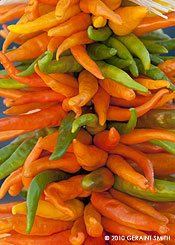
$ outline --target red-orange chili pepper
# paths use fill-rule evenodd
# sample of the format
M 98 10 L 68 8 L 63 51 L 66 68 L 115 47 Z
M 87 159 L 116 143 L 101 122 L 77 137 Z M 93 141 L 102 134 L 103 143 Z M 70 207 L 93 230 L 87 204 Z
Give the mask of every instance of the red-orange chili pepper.
M 23 187 L 23 185 L 22 180 L 16 184 L 14 184 L 11 186 L 10 187 L 8 191 L 9 195 L 14 196 L 15 196 L 19 195 Z
M 0 134 L 0 142 L 4 141 L 9 140 L 18 136 L 28 133 L 30 130 L 29 131 L 27 130 L 9 130 L 7 131 L 1 131 Z
M 26 115 L 23 115 L 11 117 L 0 119 L 0 131 L 15 130 L 22 130 L 20 129 L 27 130 L 31 130 L 31 131 L 39 128 L 59 126 L 61 122 L 65 116 L 65 112 L 62 109 L 61 105 L 55 105 L 57 106 L 53 106 L 46 109 L 41 110 L 41 111 Z
M 142 175 L 137 172 L 132 168 L 128 162 L 121 157 L 117 155 L 110 155 L 107 162 L 107 166 L 111 171 L 129 182 L 134 184 L 140 187 L 140 188 L 145 190 L 149 188 L 149 184 L 147 179 Z
M 24 78 L 24 77 L 17 76 L 18 73 L 20 73 L 20 71 L 14 67 L 12 63 L 9 60 L 6 55 L 1 52 L 0 53 L 0 59 L 2 64 L 6 70 L 9 74 L 11 78 L 15 79 L 17 81 L 30 86 L 37 87 L 46 87 L 46 85 L 38 75 L 34 74 L 31 75 Z
M 125 108 L 126 106 L 126 108 L 135 107 L 139 106 L 149 101 L 151 97 L 150 95 L 150 97 L 146 96 L 136 96 L 136 98 L 134 100 L 128 101 L 124 99 L 121 98 L 111 97 L 110 104 L 113 105 L 120 106 Z
M 85 228 L 85 226 L 83 217 L 78 218 L 76 221 L 75 221 L 71 230 L 71 234 L 69 238 L 69 240 L 71 243 L 71 244 L 75 245 L 79 245 L 83 244 L 87 236 L 86 226 Z
M 118 154 L 126 158 L 132 159 L 133 160 L 143 169 L 145 176 L 149 182 L 150 187 L 150 191 L 152 192 L 156 191 L 154 189 L 154 174 L 153 165 L 150 159 L 143 153 L 137 150 L 127 146 L 123 144 L 118 144 L 110 153 L 114 154 Z
M 24 95 L 28 94 L 24 91 L 16 89 L 0 89 L 0 95 L 1 97 L 5 97 L 11 99 L 17 99 Z
M 144 153 L 157 153 L 164 152 L 164 149 L 159 146 L 155 145 L 152 145 L 154 144 L 147 142 L 143 142 L 145 143 L 136 144 L 132 146 L 133 148 L 138 150 Z
M 155 219 L 150 216 L 141 213 L 129 207 L 117 200 L 110 197 L 109 194 L 103 193 L 92 193 L 91 197 L 91 201 L 95 208 L 104 216 L 110 219 L 123 225 L 129 226 L 129 227 L 141 230 L 150 231 L 156 231 L 161 234 L 165 234 L 168 230 L 168 227 L 166 226 L 164 222 Z

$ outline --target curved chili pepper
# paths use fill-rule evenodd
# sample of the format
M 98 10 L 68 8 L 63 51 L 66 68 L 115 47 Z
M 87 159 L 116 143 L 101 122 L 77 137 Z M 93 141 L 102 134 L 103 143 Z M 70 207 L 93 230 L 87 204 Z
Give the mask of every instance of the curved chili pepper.
M 88 29 L 88 37 L 93 40 L 96 41 L 104 41 L 108 39 L 111 35 L 112 33 L 111 29 L 107 26 L 97 29 L 97 30 L 92 27 L 94 26 L 89 26 Z
M 131 65 L 129 67 L 130 72 L 134 75 L 133 76 L 137 77 L 138 75 L 138 69 L 135 61 L 132 56 L 130 52 L 124 44 L 117 39 L 113 37 L 110 37 L 109 39 L 105 41 L 105 43 L 106 45 L 114 48 L 117 49 L 117 53 L 118 57 L 125 60 L 129 60 L 131 61 Z
M 164 222 L 155 219 L 150 216 L 141 213 L 127 206 L 121 202 L 117 200 L 112 198 L 109 194 L 105 193 L 97 193 L 93 192 L 91 196 L 91 201 L 94 207 L 104 216 L 114 221 L 126 226 L 137 229 L 141 230 L 150 231 L 157 231 L 161 234 L 165 234 L 168 230 L 168 229 Z
M 27 224 L 26 233 L 29 234 L 30 234 L 34 221 L 35 215 L 37 208 L 38 203 L 40 196 L 47 185 L 51 182 L 55 181 L 59 181 L 65 179 L 69 177 L 69 175 L 63 172 L 58 170 L 54 171 L 53 170 L 49 170 L 44 172 L 43 172 L 34 177 L 30 185 L 27 195 Z
M 153 139 L 149 141 L 151 143 L 157 146 L 159 146 L 168 152 L 174 155 L 175 155 L 175 143 L 169 141 L 163 140 Z
M 127 87 L 135 90 L 138 91 L 145 93 L 149 90 L 148 89 L 138 83 L 135 82 L 127 73 L 120 69 L 112 65 L 108 64 L 103 61 L 96 61 L 97 64 L 101 70 L 104 77 L 107 78 L 111 79 Z
M 108 128 L 110 128 L 114 127 L 120 134 L 120 135 L 129 133 L 136 127 L 137 121 L 137 113 L 135 109 L 134 108 L 130 108 L 129 111 L 131 111 L 131 116 L 128 122 L 128 123 L 111 122 L 108 123 Z
M 23 184 L 21 179 L 18 183 L 14 184 L 11 186 L 10 187 L 8 191 L 9 195 L 14 196 L 12 197 L 19 195 L 20 194 L 23 187 Z
M 58 137 L 57 139 L 55 148 L 53 153 L 49 159 L 52 160 L 57 160 L 61 158 L 66 152 L 73 139 L 76 138 L 77 135 L 79 131 L 80 130 L 76 130 L 73 134 L 72 131 L 72 124 L 74 120 L 75 116 L 76 115 L 72 112 L 70 112 L 63 120 L 61 123 L 58 133 Z
M 96 127 L 97 123 L 98 123 L 98 119 L 96 115 L 92 113 L 88 113 L 83 115 L 82 115 L 78 118 L 73 121 L 72 126 L 72 133 L 75 133 L 81 126 L 85 126 Z
M 174 182 L 156 179 L 155 180 L 155 187 L 157 190 L 157 192 L 155 193 L 150 192 L 150 190 L 144 190 L 133 184 L 125 180 L 118 176 L 115 176 L 115 181 L 113 187 L 118 190 L 120 191 L 139 198 L 152 201 L 159 201 L 163 202 L 170 201 L 175 201 L 174 195 L 173 194 L 175 191 L 175 184 Z
M 71 243 L 72 244 L 83 244 L 87 236 L 87 233 L 83 217 L 78 218 L 76 221 L 75 221 L 71 230 L 71 234 L 69 238 L 69 240 Z
M 93 171 L 82 178 L 81 184 L 84 189 L 88 191 L 98 192 L 102 192 L 107 190 L 111 188 L 114 182 L 113 174 L 106 168 L 100 168 L 98 169 Z
M 93 43 L 95 44 L 91 44 L 87 46 L 87 51 L 89 56 L 94 60 L 101 60 L 110 58 L 116 55 L 117 54 L 117 50 L 113 48 L 108 47 L 104 44 L 98 43 Z

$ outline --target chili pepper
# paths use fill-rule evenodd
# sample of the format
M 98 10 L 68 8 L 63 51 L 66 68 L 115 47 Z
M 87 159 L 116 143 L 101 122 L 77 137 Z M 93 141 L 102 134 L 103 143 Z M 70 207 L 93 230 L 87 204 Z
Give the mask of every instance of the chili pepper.
M 23 187 L 23 185 L 22 180 L 17 183 L 11 186 L 8 191 L 9 195 L 14 197 L 15 196 L 19 195 L 20 194 Z
M 169 50 L 173 50 L 175 46 L 175 39 L 168 39 L 170 40 L 165 40 L 161 41 L 163 40 L 159 40 L 157 41 L 156 39 L 155 43 L 159 45 L 162 45 L 165 49 Z
M 39 67 L 42 72 L 49 73 L 60 73 L 75 72 L 79 72 L 83 70 L 83 68 L 76 60 L 72 55 L 68 56 L 61 57 L 58 61 L 54 60 L 53 60 L 47 64 L 47 65 L 43 70 L 42 68 L 43 60 L 42 58 L 39 64 Z
M 107 112 L 109 105 L 110 101 L 110 97 L 109 95 L 103 88 L 99 87 L 97 92 L 94 96 L 93 99 L 95 110 L 98 116 L 99 120 L 99 124 L 103 127 L 106 121 Z
M 117 37 L 129 50 L 132 54 L 136 55 L 141 60 L 145 70 L 149 70 L 150 68 L 150 58 L 148 50 L 146 48 L 142 42 L 132 33 L 133 34 L 127 34 L 129 35 Z
M 3 162 L 3 163 L 0 167 L 0 177 L 1 179 L 5 177 L 23 165 L 28 155 L 33 148 L 35 144 L 40 136 L 44 136 L 46 134 L 44 130 L 41 130 L 31 135 L 24 140 L 12 154 L 7 160 Z
M 90 202 L 87 204 L 84 210 L 84 220 L 86 228 L 88 235 L 94 237 L 98 237 L 102 236 L 103 231 L 103 227 L 101 223 L 101 217 L 100 213 L 96 210 Z
M 106 234 L 104 231 L 100 237 L 94 237 L 88 236 L 84 244 L 85 245 L 105 245 L 105 234 Z
M 167 226 L 161 221 L 159 221 L 147 215 L 141 213 L 127 206 L 119 201 L 115 199 L 114 199 L 106 193 L 97 193 L 93 192 L 91 196 L 91 201 L 94 207 L 104 216 L 112 220 L 121 224 L 122 225 L 129 226 L 129 227 L 141 230 L 150 231 L 156 231 L 160 233 L 161 234 L 165 234 L 168 230 Z
M 66 11 L 66 13 L 62 19 L 61 20 L 57 20 L 55 14 L 55 10 L 41 16 L 33 21 L 28 22 L 28 23 L 16 25 L 11 25 L 7 28 L 12 32 L 19 33 L 31 33 L 35 32 L 48 28 L 50 28 L 61 23 L 62 23 L 71 17 L 79 13 L 80 11 L 79 5 L 77 4 L 74 5 Z
M 56 6 L 58 1 L 56 0 L 51 0 L 53 1 L 47 0 L 39 0 L 39 2 L 47 5 Z
M 127 87 L 135 90 L 138 91 L 145 93 L 148 91 L 145 87 L 135 82 L 127 73 L 120 69 L 112 65 L 108 64 L 103 61 L 96 61 L 97 64 L 101 70 L 102 74 L 105 78 L 108 78 L 113 80 Z
M 26 130 L 31 130 L 31 131 L 39 128 L 43 128 L 48 126 L 51 127 L 59 126 L 62 120 L 65 116 L 65 112 L 62 109 L 61 105 L 57 105 L 42 110 L 38 112 L 36 112 L 29 114 L 11 117 L 1 119 L 0 122 L 0 130 L 5 131 L 14 129 L 15 130 L 23 129 L 24 128 Z
M 105 165 L 108 155 L 106 152 L 100 149 L 93 145 L 86 145 L 75 139 L 73 141 L 73 145 L 74 153 L 76 157 L 78 162 L 85 170 L 90 171 L 96 169 Z
M 30 75 L 30 76 L 23 78 L 25 77 L 20 77 L 16 75 L 19 73 L 19 70 L 14 67 L 12 63 L 11 64 L 7 57 L 7 56 L 0 52 L 0 56 L 1 62 L 4 67 L 7 71 L 9 73 L 10 77 L 23 84 L 25 84 L 29 86 L 38 87 L 46 87 L 46 86 L 42 80 L 35 74 Z
M 168 50 L 163 46 L 165 45 L 161 45 L 156 42 L 156 43 L 150 40 L 139 39 L 143 42 L 144 45 L 150 53 L 155 54 L 164 54 L 168 53 Z
M 150 54 L 151 63 L 156 66 L 157 66 L 165 61 L 164 60 L 163 58 L 162 60 L 162 56 L 158 56 L 156 55 Z
M 58 37 L 51 37 L 51 38 L 48 44 L 47 49 L 47 50 L 53 54 L 54 54 L 54 53 L 58 47 L 65 39 L 65 37 L 60 36 Z
M 59 244 L 70 245 L 72 244 L 69 242 L 69 238 L 71 230 L 64 230 L 66 231 L 62 231 L 49 236 L 28 236 L 20 234 L 14 234 L 5 238 L 4 238 L 7 242 L 15 244 L 16 240 L 18 243 L 18 245 L 29 245 L 27 244 L 35 245 L 45 243 L 49 245 Z
M 108 128 L 112 128 L 114 127 L 120 134 L 120 135 L 129 133 L 130 132 L 136 127 L 137 119 L 137 113 L 135 109 L 134 108 L 130 108 L 129 111 L 131 111 L 131 116 L 128 122 L 128 123 L 111 122 L 108 122 Z
M 98 192 L 102 192 L 107 190 L 111 188 L 114 182 L 114 178 L 112 173 L 111 172 L 111 171 L 106 168 L 100 168 L 93 171 L 82 178 L 81 184 L 83 188 L 84 189 L 88 191 Z
M 80 166 L 77 161 L 73 153 L 69 153 L 67 152 L 61 159 L 57 160 L 49 160 L 49 156 L 46 156 L 41 158 L 37 160 L 32 161 L 29 166 L 25 168 L 24 172 L 24 176 L 27 178 L 33 177 L 34 176 L 42 171 L 44 171 L 50 169 L 58 169 L 71 173 L 76 173 L 80 168 Z
M 174 74 L 174 70 L 175 60 L 173 59 L 169 60 L 167 60 L 160 64 L 159 67 L 168 77 Z
M 87 71 L 85 70 L 81 72 L 78 78 L 79 82 L 79 93 L 77 96 L 70 98 L 68 103 L 69 103 L 70 106 L 77 106 L 81 107 L 85 105 L 88 101 L 90 101 L 93 96 L 94 96 L 98 89 L 98 80 L 91 74 Z
M 27 131 L 29 130 L 10 130 L 6 131 L 1 131 L 0 134 L 0 142 L 15 138 L 16 137 L 27 133 L 31 130 Z
M 145 143 L 136 144 L 132 146 L 131 147 L 144 153 L 158 153 L 164 151 L 163 148 L 160 147 L 148 142 L 143 142 Z
M 105 26 L 107 22 L 107 19 L 101 16 L 94 16 L 93 14 L 92 19 L 92 23 L 95 28 L 101 28 Z
M 84 114 L 78 118 L 73 121 L 72 126 L 72 133 L 74 133 L 82 126 L 86 126 L 84 125 L 94 127 L 97 125 L 98 119 L 96 115 L 92 113 L 86 113 L 88 114 Z
M 93 140 L 95 145 L 103 150 L 108 151 L 114 149 L 117 144 L 119 143 L 120 137 L 120 136 L 117 130 L 113 127 L 109 130 L 106 130 L 99 133 L 95 135 Z
M 49 159 L 52 160 L 57 160 L 64 156 L 64 155 L 66 152 L 73 139 L 76 138 L 77 134 L 78 134 L 78 130 L 74 133 L 71 132 L 72 128 L 72 124 L 74 120 L 75 116 L 75 114 L 71 112 L 63 119 L 63 120 L 60 126 L 58 134 L 58 138 L 57 139 L 55 148 L 53 153 Z
M 29 234 L 30 234 L 34 221 L 35 215 L 37 208 L 38 203 L 40 196 L 47 185 L 51 182 L 55 181 L 59 181 L 65 179 L 69 177 L 69 175 L 63 172 L 58 170 L 55 171 L 51 170 L 47 170 L 49 171 L 45 171 L 35 176 L 32 181 L 29 188 L 27 195 L 27 224 L 26 233 Z
M 134 170 L 126 160 L 125 160 L 121 157 L 117 155 L 110 155 L 107 162 L 107 167 L 114 173 L 121 177 L 127 181 L 136 185 L 140 187 L 140 188 L 145 190 L 149 188 L 149 184 L 147 179 L 142 175 Z
M 88 44 L 93 42 L 88 36 L 87 31 L 82 31 L 75 33 L 65 39 L 58 48 L 57 51 L 56 55 L 56 59 L 59 60 L 59 56 L 66 50 L 75 46 L 79 45 Z
M 111 36 L 112 32 L 108 26 L 103 27 L 98 29 L 97 30 L 92 27 L 94 26 L 89 26 L 88 29 L 88 37 L 93 40 L 96 41 L 104 41 L 106 40 Z
M 75 221 L 71 230 L 71 234 L 69 238 L 70 243 L 73 244 L 83 244 L 87 236 L 87 233 L 83 217 L 78 218 L 76 221 Z
M 71 48 L 71 51 L 76 60 L 88 71 L 98 78 L 101 79 L 103 79 L 103 77 L 100 70 L 96 64 L 89 56 L 86 51 L 86 50 L 83 45 L 78 45 L 76 46 Z
M 109 26 L 116 35 L 123 36 L 128 34 L 132 32 L 140 23 L 148 14 L 149 13 L 148 8 L 147 8 L 143 6 L 130 6 L 128 7 L 123 7 L 117 8 L 114 12 L 120 16 L 123 22 L 122 21 L 122 25 L 118 26 L 117 26 L 111 21 L 108 22 Z
M 171 86 L 169 82 L 165 80 L 154 80 L 147 78 L 136 78 L 135 81 L 136 81 L 149 89 L 157 89 L 167 87 L 165 88 L 170 88 L 170 86 Z
M 139 198 L 147 200 L 156 201 L 166 202 L 167 201 L 174 201 L 174 197 L 173 194 L 175 189 L 175 185 L 174 182 L 167 181 L 163 180 L 155 179 L 155 187 L 157 190 L 157 192 L 155 193 L 150 192 L 150 190 L 143 190 L 137 186 L 133 184 L 132 184 L 118 176 L 115 176 L 115 181 L 113 187 L 118 190 L 120 191 Z
M 140 37 L 143 39 L 148 40 L 165 40 L 172 39 L 168 36 L 170 35 L 165 34 L 162 29 L 157 29 L 159 30 L 152 31 L 147 33 Z
M 122 24 L 122 20 L 120 16 L 114 12 L 106 5 L 101 1 L 99 0 L 92 0 L 84 1 L 86 0 L 81 0 L 80 3 L 80 8 L 83 12 L 87 13 L 91 13 L 96 16 L 102 16 L 109 20 L 110 20 L 117 25 L 117 26 Z
M 24 13 L 24 10 L 26 6 L 26 4 L 20 4 L 15 7 L 14 5 L 14 8 L 1 15 L 0 19 L 0 23 L 2 24 L 6 22 L 11 21 L 11 20 L 20 18 Z
M 28 5 L 26 6 L 25 10 L 25 14 L 26 14 L 29 21 L 30 21 L 34 20 L 40 16 L 39 13 L 39 5 L 38 1 L 34 0 L 30 0 Z
M 121 59 L 116 56 L 115 56 L 113 57 L 112 57 L 106 60 L 106 62 L 121 69 L 129 66 L 132 64 L 132 60 L 128 59 Z
M 87 51 L 89 56 L 94 60 L 100 60 L 107 59 L 116 55 L 117 54 L 117 50 L 113 48 L 110 48 L 103 44 L 99 43 L 93 43 L 95 44 L 91 44 L 87 46 Z
M 171 12 L 164 15 L 167 16 L 167 19 L 165 19 L 160 16 L 156 16 L 148 18 L 144 18 L 140 24 L 138 25 L 134 31 L 134 33 L 138 36 L 140 36 L 152 31 L 159 29 L 164 29 L 162 28 L 170 27 L 174 25 L 174 19 L 175 17 L 174 12 Z
M 75 15 L 65 22 L 49 30 L 48 35 L 49 36 L 69 36 L 73 34 L 74 33 L 81 31 L 86 30 L 91 23 L 91 20 L 90 15 L 84 13 L 80 13 L 76 15 Z M 81 22 L 81 26 L 80 24 Z
M 20 83 L 17 81 L 13 79 L 7 78 L 9 79 L 0 79 L 0 88 L 11 89 L 18 89 L 30 87 L 28 85 L 21 83 Z
M 153 144 L 161 147 L 168 152 L 174 155 L 175 155 L 175 143 L 168 141 L 164 140 L 153 139 L 149 141 L 149 142 Z
M 55 13 L 57 19 L 62 19 L 64 17 L 65 13 L 65 11 L 66 11 L 73 5 L 79 3 L 79 0 L 67 0 L 69 1 L 65 0 L 67 1 L 63 0 L 61 0 L 57 3 Z
M 40 60 L 39 60 L 38 64 L 39 62 L 39 67 L 41 71 L 44 71 L 49 63 L 52 61 L 53 57 L 53 53 L 51 51 L 47 51 L 44 53 L 44 57 Z M 35 69 L 35 64 L 34 67 Z
M 67 112 L 68 111 L 73 111 L 75 114 L 75 119 L 82 115 L 82 108 L 77 106 L 70 106 L 69 103 L 69 98 L 67 98 L 63 100 L 62 105 L 63 110 Z
M 86 126 L 86 130 L 92 135 L 95 135 L 99 133 L 104 131 L 106 128 L 106 122 L 102 127 L 98 122 L 97 124 L 94 128 L 94 125 L 93 127 L 89 126 Z
M 113 37 L 111 37 L 106 41 L 105 42 L 106 45 L 114 48 L 117 49 L 117 54 L 119 58 L 127 60 L 131 60 L 132 63 L 131 64 L 129 67 L 130 72 L 136 77 L 138 76 L 138 69 L 134 59 L 133 58 L 131 54 L 125 45 L 121 42 L 115 38 Z
M 28 65 L 24 65 L 26 64 L 17 66 L 16 67 L 19 71 L 23 71 L 23 70 L 27 69 Z M 8 75 L 8 72 L 4 69 L 5 70 L 0 70 L 0 75 Z M 10 76 L 9 75 L 9 77 L 10 77 Z
M 139 117 L 143 115 L 153 108 L 156 105 L 163 95 L 167 93 L 169 91 L 166 89 L 162 89 L 159 91 L 145 103 L 140 105 L 141 106 L 136 107 L 135 109 L 137 113 L 137 117 Z M 108 110 L 107 120 L 122 121 L 130 120 L 129 119 L 131 115 L 131 111 L 130 113 L 129 109 L 112 106 L 110 106 Z

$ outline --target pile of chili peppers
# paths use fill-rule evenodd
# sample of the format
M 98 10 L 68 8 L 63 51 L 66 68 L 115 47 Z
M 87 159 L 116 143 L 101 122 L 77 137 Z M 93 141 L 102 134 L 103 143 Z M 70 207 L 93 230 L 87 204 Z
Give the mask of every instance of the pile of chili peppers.
M 159 16 L 147 17 L 149 10 L 142 6 L 125 6 L 125 0 L 30 0 L 28 4 L 15 4 L 0 6 L 0 22 L 5 23 L 13 19 L 19 19 L 16 25 L 4 26 L 0 33 L 5 39 L 0 57 L 4 70 L 0 70 L 0 96 L 4 97 L 3 103 L 9 108 L 3 113 L 9 116 L 0 120 L 0 142 L 12 139 L 11 143 L 0 149 L 0 179 L 6 178 L 0 188 L 0 199 L 8 192 L 11 196 L 22 195 L 26 201 L 4 204 L 0 204 L 0 244 L 30 245 L 35 244 L 40 245 L 71 244 L 76 245 L 135 244 L 175 244 L 175 108 L 174 104 L 175 94 L 175 57 L 167 56 L 169 51 L 175 48 L 175 41 L 163 32 L 161 28 L 169 27 L 175 25 L 175 12 L 166 13 L 167 19 Z M 8 49 L 13 42 L 21 45 L 17 48 Z

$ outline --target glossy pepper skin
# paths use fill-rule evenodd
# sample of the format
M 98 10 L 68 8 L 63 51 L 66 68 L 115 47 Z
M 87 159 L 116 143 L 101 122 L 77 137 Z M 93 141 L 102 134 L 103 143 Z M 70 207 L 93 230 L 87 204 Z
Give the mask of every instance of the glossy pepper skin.
M 43 172 L 42 172 L 33 178 L 33 179 L 30 185 L 27 195 L 27 224 L 26 233 L 29 234 L 30 234 L 34 221 L 35 215 L 37 208 L 38 203 L 40 196 L 44 190 L 47 185 L 52 182 L 57 181 L 58 181 L 69 178 L 69 174 L 67 174 L 61 171 L 57 170 L 48 170 Z
M 94 26 L 89 26 L 88 29 L 88 37 L 93 40 L 96 41 L 104 41 L 108 39 L 111 35 L 112 33 L 111 29 L 107 26 L 97 29 L 97 30 L 92 27 Z
M 164 202 L 171 201 L 175 201 L 175 194 L 174 196 L 175 190 L 175 184 L 174 182 L 156 179 L 155 180 L 155 187 L 157 190 L 157 192 L 156 193 L 152 193 L 148 190 L 143 190 L 137 186 L 126 181 L 120 177 L 119 176 L 115 176 L 115 181 L 113 187 L 118 190 L 120 191 L 139 198 L 152 201 L 157 201 Z
M 87 48 L 88 55 L 94 60 L 102 60 L 110 58 L 116 55 L 117 54 L 117 50 L 113 48 L 107 47 L 106 45 L 99 43 L 95 43 L 88 45 Z
M 55 148 L 53 153 L 50 158 L 50 160 L 57 160 L 59 159 L 65 154 L 73 139 L 76 138 L 77 134 L 78 134 L 79 130 L 76 130 L 73 134 L 72 131 L 72 124 L 74 120 L 75 116 L 75 114 L 74 112 L 70 112 L 63 120 L 61 123 L 58 133 L 58 137 L 57 139 Z
M 137 124 L 137 128 L 151 128 L 168 129 L 174 129 L 175 127 L 175 110 L 173 109 L 154 109 L 150 111 L 146 113 L 146 114 L 139 118 Z
M 168 152 L 174 155 L 175 155 L 175 143 L 169 141 L 163 140 L 153 139 L 149 141 L 151 143 L 157 146 L 159 146 Z
M 78 118 L 73 121 L 72 126 L 72 133 L 74 133 L 82 126 L 86 126 L 84 125 L 91 127 L 96 127 L 98 124 L 98 118 L 95 114 L 91 113 L 86 113 L 88 114 L 84 114 L 82 115 Z

